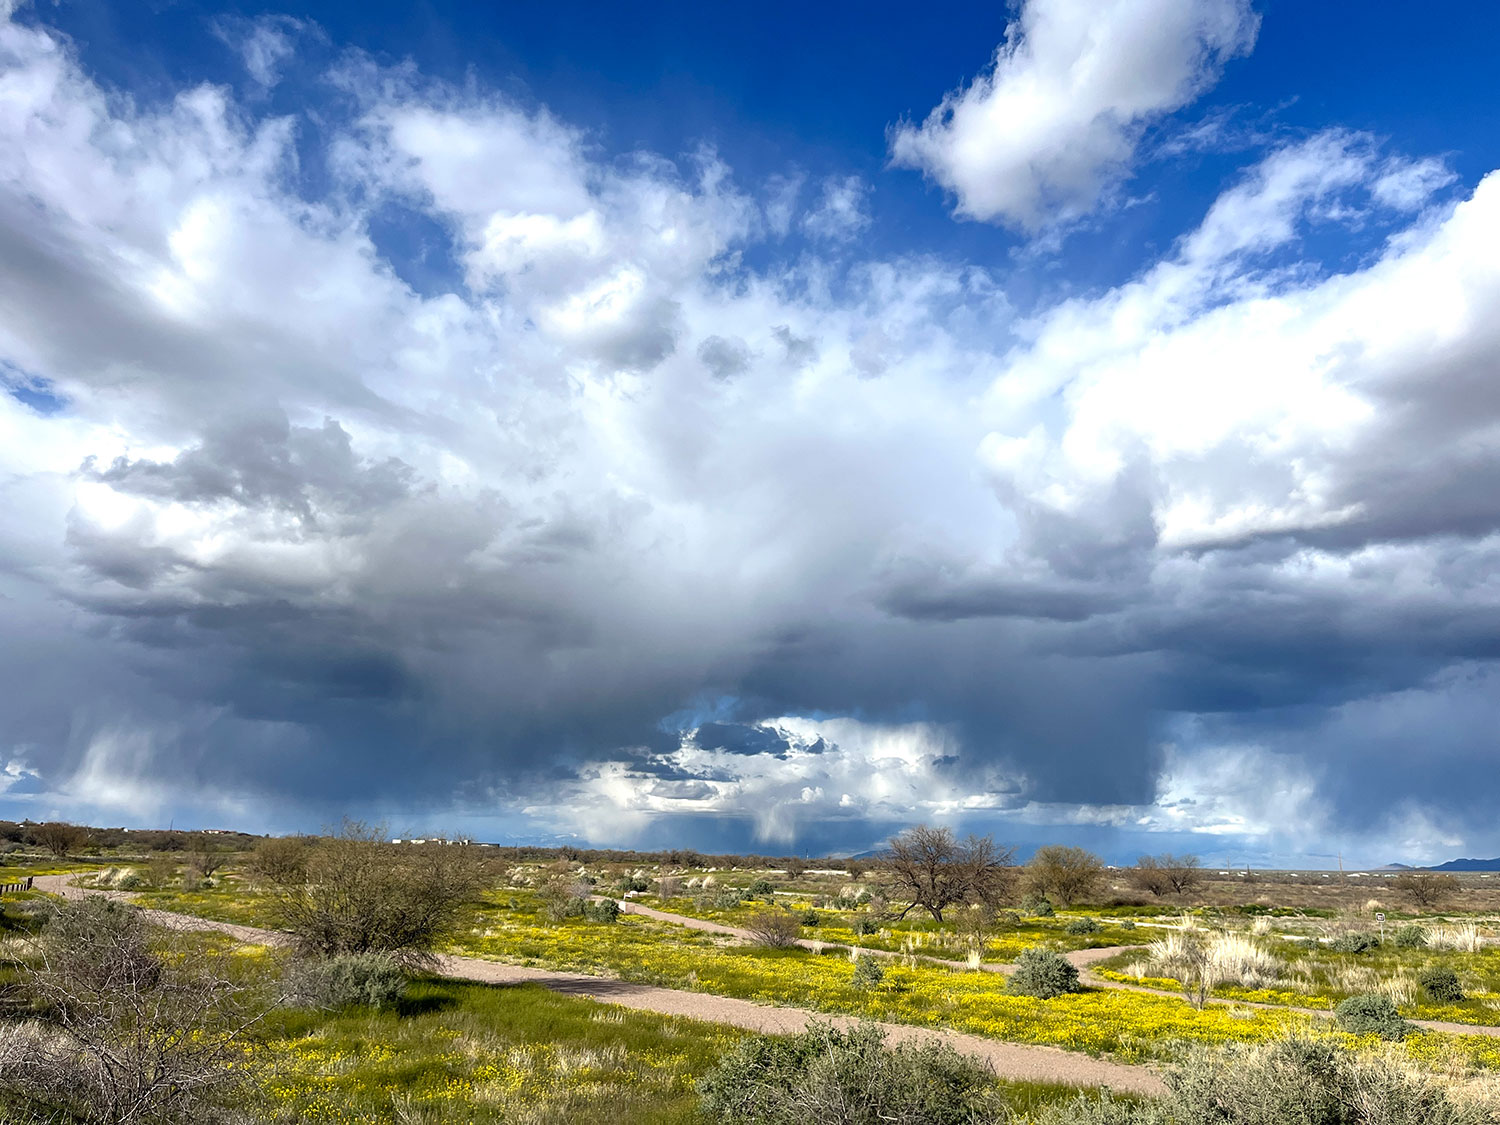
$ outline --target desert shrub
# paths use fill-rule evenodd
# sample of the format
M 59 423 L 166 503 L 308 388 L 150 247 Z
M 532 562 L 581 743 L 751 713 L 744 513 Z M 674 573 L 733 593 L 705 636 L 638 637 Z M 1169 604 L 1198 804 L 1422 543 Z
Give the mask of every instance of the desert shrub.
M 94 895 L 80 900 L 46 906 L 47 924 L 18 968 L 18 986 L 36 1020 L 0 1022 L 0 1120 L 70 1123 L 180 1123 L 229 1120 L 224 1110 L 249 1077 L 243 1035 L 275 1001 L 246 980 L 244 959 L 203 945 L 187 935 L 151 928 L 139 909 Z
M 1020 909 L 1022 913 L 1040 917 L 1051 917 L 1055 913 L 1052 903 L 1044 895 L 1034 892 L 1030 892 L 1021 900 Z
M 683 882 L 679 877 L 671 876 L 665 876 L 658 879 L 657 884 L 657 895 L 663 899 L 671 899 L 681 895 L 683 887 Z
M 1335 1015 L 1338 1025 L 1344 1030 L 1354 1034 L 1374 1034 L 1386 1039 L 1396 1040 L 1403 1039 L 1410 1027 L 1401 1016 L 1395 1002 L 1389 995 L 1382 993 L 1364 993 L 1344 999 L 1335 1009 Z
M 884 979 L 884 970 L 877 959 L 868 955 L 855 957 L 851 983 L 854 988 L 862 990 L 872 989 L 880 986 Z
M 1119 928 L 1129 931 L 1133 931 L 1137 928 L 1137 924 L 1131 920 L 1126 920 L 1119 923 Z
M 1071 935 L 1088 935 L 1098 933 L 1102 928 L 1094 918 L 1080 918 L 1068 922 L 1065 927 L 1065 932 Z
M 123 891 L 131 891 L 139 889 L 144 886 L 144 880 L 137 871 L 129 870 L 122 874 L 115 884 L 116 888 Z
M 569 918 L 583 917 L 593 888 L 571 876 L 555 876 L 546 881 L 539 890 L 544 912 L 550 921 L 559 922 Z
M 1439 1003 L 1460 1001 L 1464 999 L 1464 994 L 1458 978 L 1453 969 L 1441 966 L 1428 966 L 1418 972 L 1417 981 L 1427 999 Z
M 1334 952 L 1357 954 L 1369 951 L 1378 948 L 1380 944 L 1379 939 L 1376 934 L 1365 932 L 1352 932 L 1339 936 L 1330 943 L 1329 948 Z
M 963 1125 L 994 1120 L 1000 1111 L 989 1069 L 944 1045 L 903 1043 L 887 1050 L 882 1031 L 869 1023 L 847 1031 L 815 1023 L 803 1035 L 745 1039 L 699 1082 L 704 1118 L 725 1125 L 874 1125 L 891 1121 L 911 1125 Z
M 582 907 L 582 916 L 589 921 L 611 924 L 617 921 L 621 912 L 619 903 L 613 899 L 606 898 L 596 901 L 585 901 Z
M 801 924 L 797 916 L 788 911 L 773 909 L 762 909 L 747 920 L 744 927 L 757 944 L 772 948 L 787 948 L 795 945 L 800 936 Z
M 1328 1040 L 1292 1037 L 1262 1047 L 1234 1046 L 1216 1050 L 1201 1048 L 1164 1075 L 1170 1093 L 1160 1101 L 1135 1103 L 1121 1099 L 1083 1095 L 1041 1112 L 1037 1125 L 1286 1125 L 1477 1125 L 1491 1119 L 1485 1106 L 1456 1104 L 1433 1078 L 1408 1072 L 1386 1059 L 1362 1058 Z
M 620 895 L 635 892 L 644 892 L 649 890 L 649 882 L 643 877 L 632 875 L 628 875 L 621 878 L 615 886 Z M 584 876 L 580 878 L 588 878 Z
M 774 894 L 774 886 L 769 879 L 759 878 L 752 882 L 748 890 L 750 895 L 758 897 L 768 896 Z
M 434 950 L 460 926 L 485 880 L 477 854 L 463 845 L 392 845 L 384 842 L 384 832 L 355 822 L 346 822 L 338 834 L 319 843 L 309 854 L 306 884 L 281 888 L 277 903 L 278 922 L 292 935 L 295 948 L 302 955 L 325 958 L 347 953 L 388 953 L 408 968 L 432 961 Z
M 294 1001 L 305 1006 L 335 1009 L 358 1007 L 386 1008 L 399 1001 L 406 989 L 407 976 L 395 959 L 386 954 L 374 953 L 341 954 L 325 959 L 310 959 L 299 962 L 291 974 L 291 991 Z
M 272 837 L 261 840 L 257 845 L 248 865 L 249 874 L 258 881 L 276 886 L 293 886 L 303 883 L 306 877 L 309 846 L 302 837 Z
M 879 931 L 879 924 L 875 919 L 867 917 L 859 917 L 854 920 L 851 927 L 855 934 L 861 936 L 867 936 L 875 934 Z
M 1067 993 L 1079 991 L 1079 976 L 1077 968 L 1059 954 L 1035 948 L 1028 948 L 1017 958 L 1015 970 L 1010 978 L 1008 986 L 1009 991 L 1042 999 L 1050 999 Z
M 1410 924 L 1402 926 L 1395 931 L 1392 940 L 1395 947 L 1401 949 L 1423 948 L 1427 945 L 1428 937 L 1426 929 L 1420 925 Z
M 821 924 L 821 917 L 815 909 L 809 908 L 802 914 L 801 919 L 803 925 L 808 926 L 817 926 Z
M 176 876 L 178 864 L 175 857 L 168 853 L 158 852 L 151 855 L 143 870 L 143 877 L 149 886 L 156 889 L 166 888 Z
M 720 887 L 714 894 L 711 900 L 711 904 L 714 909 L 725 910 L 737 908 L 743 900 L 743 893 L 739 888 L 729 887 Z

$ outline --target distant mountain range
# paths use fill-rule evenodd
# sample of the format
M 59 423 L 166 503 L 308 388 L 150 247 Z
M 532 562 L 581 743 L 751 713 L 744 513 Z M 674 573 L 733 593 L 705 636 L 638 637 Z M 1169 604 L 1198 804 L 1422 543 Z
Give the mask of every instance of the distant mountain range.
M 1432 866 L 1427 870 L 1450 872 L 1500 871 L 1500 858 L 1486 859 L 1479 859 L 1461 858 L 1439 865 Z
M 1378 869 L 1384 871 L 1407 870 L 1418 870 L 1442 872 L 1500 872 L 1500 858 L 1482 859 L 1460 858 L 1438 865 L 1420 867 L 1399 863 L 1392 863 Z

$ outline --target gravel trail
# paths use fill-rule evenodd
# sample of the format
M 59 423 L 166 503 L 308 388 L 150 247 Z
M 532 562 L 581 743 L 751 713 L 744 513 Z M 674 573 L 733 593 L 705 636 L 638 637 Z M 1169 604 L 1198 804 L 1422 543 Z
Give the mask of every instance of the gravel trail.
M 816 1020 L 848 1029 L 861 1022 L 852 1017 L 834 1016 L 798 1008 L 773 1006 L 704 993 L 682 991 L 593 976 L 525 967 L 477 958 L 445 955 L 438 958 L 438 972 L 445 977 L 488 984 L 536 983 L 561 994 L 592 999 L 634 1009 L 724 1024 L 768 1034 L 796 1034 Z M 889 1042 L 945 1043 L 990 1065 L 1000 1078 L 1088 1087 L 1100 1086 L 1155 1097 L 1166 1092 L 1163 1082 L 1146 1068 L 1116 1063 L 1050 1047 L 1012 1044 L 947 1030 L 879 1023 Z M 177 929 L 223 932 L 245 942 L 278 944 L 285 936 L 273 931 L 156 910 L 146 910 L 150 921 Z M 129 900 L 129 894 L 72 887 L 68 876 L 43 876 L 36 879 L 36 889 L 71 898 L 93 893 Z

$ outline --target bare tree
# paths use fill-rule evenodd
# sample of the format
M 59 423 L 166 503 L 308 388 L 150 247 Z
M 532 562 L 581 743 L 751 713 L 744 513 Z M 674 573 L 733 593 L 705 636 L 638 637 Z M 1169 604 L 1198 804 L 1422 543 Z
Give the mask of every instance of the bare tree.
M 250 874 L 256 879 L 275 886 L 290 887 L 301 885 L 306 881 L 309 844 L 303 837 L 273 837 L 262 840 L 256 847 L 248 866 Z
M 950 829 L 920 825 L 906 830 L 891 839 L 881 867 L 889 896 L 909 903 L 899 916 L 903 918 L 913 909 L 920 908 L 929 912 L 935 921 L 943 922 L 943 910 L 955 905 L 980 903 L 993 908 L 1006 900 L 1013 884 L 1014 869 L 1011 863 L 1015 849 L 997 846 L 991 837 L 971 836 L 960 842 Z
M 1434 907 L 1460 891 L 1460 881 L 1453 875 L 1446 873 L 1416 871 L 1402 873 L 1393 879 L 1391 885 L 1394 890 L 1410 898 L 1415 905 L 1426 908 Z
M 57 858 L 65 858 L 83 848 L 89 842 L 89 831 L 83 827 L 63 822 L 47 822 L 30 827 L 30 837 L 35 844 L 44 848 Z
M 483 864 L 472 848 L 459 844 L 394 845 L 385 843 L 383 830 L 346 820 L 338 833 L 319 842 L 309 853 L 305 883 L 282 888 L 278 903 L 279 922 L 292 934 L 299 953 L 325 957 L 348 953 L 389 953 L 408 968 L 432 962 L 434 949 L 457 928 L 484 884 Z
M 8 1102 L 38 1119 L 117 1123 L 227 1120 L 223 1110 L 231 1093 L 248 1079 L 243 1041 L 247 1031 L 274 1005 L 274 997 L 246 982 L 238 959 L 193 945 L 186 935 L 152 931 L 137 908 L 96 896 L 56 905 L 22 972 L 22 981 L 39 1019 L 0 1028 L 0 1088 Z
M 227 863 L 228 854 L 205 844 L 188 854 L 189 866 L 200 874 L 205 879 L 210 878 Z
M 1159 897 L 1169 894 L 1182 895 L 1200 885 L 1202 880 L 1201 865 L 1198 857 L 1191 855 L 1176 856 L 1170 853 L 1165 853 L 1159 856 L 1142 856 L 1128 874 L 1129 882 L 1137 888 Z
M 1097 892 L 1102 882 L 1104 865 L 1099 857 L 1081 848 L 1061 845 L 1050 845 L 1038 848 L 1027 865 L 1026 877 L 1031 888 L 1059 905 L 1068 906 Z

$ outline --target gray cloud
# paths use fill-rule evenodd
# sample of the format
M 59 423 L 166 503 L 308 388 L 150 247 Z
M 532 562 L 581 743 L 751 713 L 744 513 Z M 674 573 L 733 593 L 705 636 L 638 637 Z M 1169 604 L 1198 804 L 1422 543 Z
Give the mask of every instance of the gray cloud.
M 219 818 L 310 827 L 350 809 L 612 834 L 617 840 L 867 846 L 907 819 L 948 819 L 1034 840 L 1051 831 L 1240 841 L 1263 854 L 1299 854 L 1366 829 L 1415 837 L 1444 817 L 1441 836 L 1492 848 L 1493 751 L 1485 741 L 1496 652 L 1494 379 L 1500 276 L 1482 248 L 1500 210 L 1500 184 L 1488 179 L 1454 203 L 1428 165 L 1383 156 L 1369 139 L 1333 133 L 1271 153 L 1159 262 L 1120 287 L 1014 318 L 1002 273 L 921 258 L 863 261 L 824 285 L 834 265 L 811 256 L 748 270 L 740 255 L 765 224 L 721 165 L 594 161 L 575 131 L 547 115 L 351 61 L 339 75 L 358 116 L 327 143 L 335 190 L 316 200 L 288 194 L 288 130 L 207 89 L 156 112 L 105 98 L 45 31 L 11 24 L 10 63 L 36 78 L 0 148 L 0 361 L 53 387 L 66 408 L 44 416 L 7 394 L 0 410 L 0 624 L 14 641 L 0 650 L 0 790 L 17 808 L 148 819 L 187 806 Z M 391 199 L 454 232 L 455 284 L 414 293 L 376 250 L 370 225 Z M 1333 238 L 1340 213 L 1398 234 L 1367 267 L 1334 276 L 1296 258 L 1309 223 Z M 1295 840 L 1270 821 L 1276 793 L 1303 819 Z M 1249 769 L 1264 772 L 1269 791 L 1227 783 Z M 131 138 L 124 155 L 94 144 L 103 135 Z M 63 129 L 66 108 L 92 128 Z

